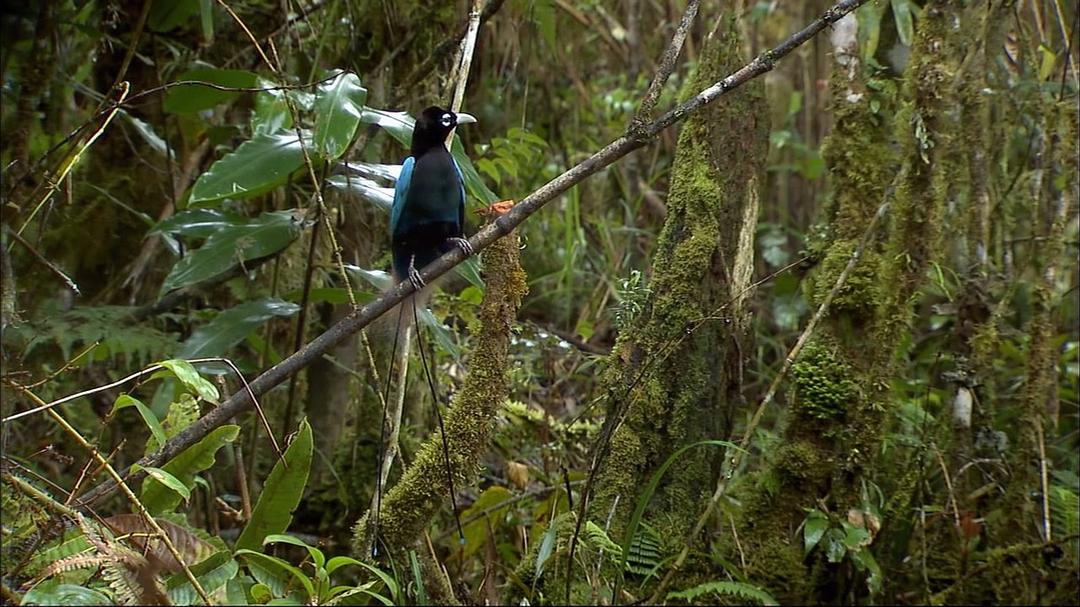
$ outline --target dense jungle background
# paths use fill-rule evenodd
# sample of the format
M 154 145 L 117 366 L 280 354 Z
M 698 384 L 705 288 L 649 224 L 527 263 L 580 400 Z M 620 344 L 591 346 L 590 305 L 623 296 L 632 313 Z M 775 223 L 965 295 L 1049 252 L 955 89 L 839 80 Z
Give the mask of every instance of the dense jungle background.
M 1080 309 L 1078 302 L 1077 3 L 1071 0 L 704 0 L 61 0 L 4 3 L 0 26 L 2 420 L 0 595 L 4 604 L 1075 604 L 1080 588 Z M 390 276 L 388 212 L 416 114 L 434 104 L 475 115 L 451 137 L 468 194 L 468 224 L 478 256 L 437 261 L 445 275 L 416 307 Z

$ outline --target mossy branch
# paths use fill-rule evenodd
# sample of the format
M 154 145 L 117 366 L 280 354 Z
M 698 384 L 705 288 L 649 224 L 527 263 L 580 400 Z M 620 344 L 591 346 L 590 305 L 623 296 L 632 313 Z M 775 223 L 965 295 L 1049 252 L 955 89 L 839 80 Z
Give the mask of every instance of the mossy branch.
M 477 345 L 463 387 L 445 416 L 446 439 L 449 449 L 452 473 L 457 487 L 470 482 L 489 441 L 498 407 L 508 398 L 507 356 L 512 326 L 522 299 L 527 290 L 525 276 L 520 266 L 516 232 L 499 240 L 483 252 L 486 291 L 479 315 L 481 326 Z M 402 550 L 416 542 L 433 516 L 447 503 L 449 490 L 441 443 L 442 439 L 437 433 L 429 437 L 399 481 L 385 496 L 379 518 L 379 534 L 391 551 Z M 353 549 L 357 555 L 369 555 L 372 541 L 372 520 L 368 512 L 354 526 Z

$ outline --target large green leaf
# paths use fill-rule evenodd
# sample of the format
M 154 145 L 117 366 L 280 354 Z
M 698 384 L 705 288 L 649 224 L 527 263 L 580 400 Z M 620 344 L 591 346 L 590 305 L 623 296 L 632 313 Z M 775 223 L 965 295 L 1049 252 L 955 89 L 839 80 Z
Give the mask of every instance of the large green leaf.
M 198 178 L 190 193 L 189 205 L 197 205 L 220 201 L 227 198 L 240 199 L 256 196 L 269 191 L 287 182 L 289 176 L 303 166 L 304 158 L 300 141 L 295 132 L 282 132 L 270 134 L 262 133 L 243 143 L 235 150 L 217 161 Z
M 118 411 L 127 407 L 134 406 L 137 410 L 150 430 L 152 435 L 159 445 L 164 444 L 167 439 L 164 431 L 156 415 L 140 401 L 126 394 L 121 394 L 115 401 L 110 416 L 114 415 Z
M 314 134 L 314 147 L 326 159 L 335 159 L 343 154 L 351 142 L 361 119 L 368 91 L 361 86 L 360 79 L 356 74 L 348 72 L 339 72 L 337 77 L 319 87 L 315 103 L 316 120 Z
M 108 596 L 96 590 L 76 585 L 58 583 L 54 580 L 48 580 L 34 587 L 23 596 L 21 605 L 110 605 L 115 603 Z
M 239 565 L 229 551 L 219 551 L 200 562 L 190 567 L 191 572 L 195 575 L 206 592 L 212 594 L 227 584 L 230 580 L 234 579 L 239 571 Z M 199 597 L 184 573 L 180 572 L 170 576 L 166 582 L 168 595 L 173 605 L 193 605 L 199 603 Z
M 394 189 L 385 187 L 370 179 L 354 175 L 335 175 L 327 179 L 329 185 L 335 188 L 352 194 L 363 200 L 370 202 L 388 212 L 391 208 L 394 195 Z
M 255 94 L 255 107 L 251 117 L 252 130 L 255 135 L 266 134 L 273 134 L 281 130 L 292 126 L 292 114 L 287 102 L 286 95 L 288 91 L 279 89 L 261 91 Z M 275 87 L 272 82 L 260 79 L 257 87 L 267 89 Z
M 411 138 L 415 120 L 405 112 L 396 112 L 365 107 L 361 117 L 362 122 L 377 125 L 388 133 L 395 139 L 408 148 L 411 144 Z
M 240 215 L 216 209 L 189 209 L 181 211 L 163 220 L 153 227 L 151 233 L 168 233 L 195 238 L 207 238 L 224 228 L 245 223 L 246 219 Z
M 182 452 L 161 468 L 178 479 L 191 489 L 194 485 L 195 474 L 212 467 L 216 459 L 216 453 L 223 445 L 236 439 L 240 427 L 236 425 L 225 425 L 214 430 L 200 441 Z M 150 513 L 155 516 L 175 508 L 182 498 L 178 494 L 151 477 L 147 477 L 143 482 L 140 500 Z
M 913 17 L 918 8 L 912 6 L 911 0 L 892 0 L 891 4 L 897 29 L 898 36 L 902 44 L 909 47 L 913 44 L 914 38 L 914 32 Z
M 183 84 L 169 88 L 163 104 L 164 110 L 171 113 L 190 113 L 212 108 L 217 105 L 231 101 L 240 96 L 243 92 L 222 90 L 199 84 Z M 177 81 L 199 81 L 232 88 L 254 88 L 258 77 L 254 73 L 242 70 L 221 69 L 210 67 L 198 67 L 182 73 Z
M 252 513 L 251 519 L 241 533 L 236 543 L 236 549 L 261 550 L 263 540 L 269 535 L 282 533 L 288 528 L 293 512 L 299 503 L 306 485 L 312 456 L 313 446 L 311 428 L 306 419 L 301 421 L 298 432 L 284 454 L 284 466 L 282 461 L 277 461 L 266 482 Z
M 275 298 L 265 298 L 260 300 L 247 302 L 220 313 L 208 324 L 196 330 L 184 344 L 179 358 L 200 358 L 224 355 L 231 348 L 242 341 L 251 333 L 271 318 L 292 316 L 300 310 L 298 305 Z
M 180 359 L 171 359 L 157 362 L 166 369 L 156 373 L 150 378 L 166 377 L 171 374 L 181 381 L 192 393 L 209 402 L 217 404 L 220 395 L 216 387 L 200 375 L 193 365 L 188 361 Z
M 191 252 L 176 263 L 160 288 L 162 295 L 175 289 L 207 280 L 227 271 L 239 263 L 273 254 L 285 248 L 299 235 L 301 225 L 294 211 L 277 211 L 263 214 L 254 219 L 222 228 L 210 236 L 200 248 Z

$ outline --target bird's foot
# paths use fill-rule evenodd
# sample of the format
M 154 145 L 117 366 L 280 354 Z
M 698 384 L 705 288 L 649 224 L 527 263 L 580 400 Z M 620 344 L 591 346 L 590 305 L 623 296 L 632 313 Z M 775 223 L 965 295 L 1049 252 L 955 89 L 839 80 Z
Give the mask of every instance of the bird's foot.
M 464 238 L 455 237 L 449 239 L 463 251 L 467 257 L 475 254 L 475 250 L 471 244 L 468 240 Z
M 410 259 L 408 271 L 408 278 L 416 291 L 420 291 L 426 286 L 414 264 L 416 258 L 414 257 Z

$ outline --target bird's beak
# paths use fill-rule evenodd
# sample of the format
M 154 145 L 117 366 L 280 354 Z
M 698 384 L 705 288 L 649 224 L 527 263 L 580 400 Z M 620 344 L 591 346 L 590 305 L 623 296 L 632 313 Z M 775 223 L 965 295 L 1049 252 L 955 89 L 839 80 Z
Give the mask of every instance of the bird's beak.
M 457 124 L 460 125 L 465 124 L 476 123 L 477 119 L 473 116 L 469 114 L 465 113 L 457 113 Z

